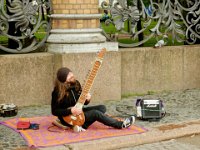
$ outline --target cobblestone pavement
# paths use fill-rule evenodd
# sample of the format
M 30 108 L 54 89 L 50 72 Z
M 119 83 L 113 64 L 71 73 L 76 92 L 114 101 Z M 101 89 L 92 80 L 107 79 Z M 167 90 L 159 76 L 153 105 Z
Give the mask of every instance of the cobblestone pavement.
M 148 127 L 152 127 L 169 123 L 175 123 L 192 120 L 199 119 L 200 117 L 200 89 L 191 89 L 193 90 L 175 91 L 171 92 L 167 91 L 167 92 L 156 93 L 151 95 L 135 96 L 127 98 L 117 101 L 112 100 L 104 102 L 107 107 L 107 113 L 113 115 L 113 116 L 124 117 L 135 114 L 136 113 L 135 104 L 137 98 L 155 99 L 159 99 L 163 100 L 166 112 L 167 112 L 166 116 L 158 122 L 150 122 L 146 121 L 136 120 L 136 124 L 141 126 Z M 0 128 L 0 150 L 13 150 L 19 148 L 27 147 L 25 142 L 21 136 L 17 133 L 10 129 L 6 127 L 1 125 Z M 22 117 L 43 116 L 51 114 L 49 105 L 44 105 L 42 106 L 32 106 L 19 108 L 18 115 L 14 117 Z M 194 150 L 199 149 L 194 146 L 185 144 L 184 143 L 180 143 L 174 140 L 162 142 L 151 144 L 151 150 L 159 145 L 161 145 L 160 149 L 162 150 L 162 147 L 164 147 L 163 150 L 172 149 L 177 149 L 179 146 L 180 150 L 188 150 L 181 147 L 189 147 Z M 144 150 L 147 150 L 149 146 L 147 145 L 141 145 L 134 148 L 124 149 L 123 150 L 139 149 L 143 149 L 144 146 Z M 7 118 L 0 117 L 0 121 L 11 119 L 12 117 Z M 91 102 L 91 105 L 98 103 L 96 102 Z M 167 148 L 174 146 L 176 148 Z
M 199 135 L 195 137 L 192 137 L 182 138 L 185 140 L 179 139 L 173 139 L 168 141 L 158 142 L 159 143 L 146 144 L 134 147 L 125 148 L 117 149 L 118 150 L 192 150 L 190 149 L 195 150 L 200 150 L 200 146 L 199 142 L 200 138 L 200 135 Z M 196 140 L 195 143 L 189 143 L 189 141 L 193 138 Z

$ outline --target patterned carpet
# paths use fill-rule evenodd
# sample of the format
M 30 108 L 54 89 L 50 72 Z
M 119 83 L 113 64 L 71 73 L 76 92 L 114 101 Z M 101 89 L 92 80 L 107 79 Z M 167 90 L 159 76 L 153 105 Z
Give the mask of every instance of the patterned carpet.
M 41 117 L 25 118 L 21 118 L 11 119 L 1 122 L 0 124 L 11 128 L 15 131 L 19 133 L 25 140 L 26 141 L 28 146 L 31 147 L 45 147 L 59 145 L 64 144 L 68 144 L 77 142 L 81 142 L 99 139 L 119 136 L 123 136 L 133 134 L 137 134 L 142 133 L 147 131 L 147 129 L 134 125 L 126 129 L 116 129 L 109 127 L 106 126 L 98 122 L 96 122 L 91 126 L 84 132 L 78 133 L 74 133 L 71 129 L 65 130 L 63 130 L 55 126 L 51 128 L 52 124 L 52 122 L 57 118 L 53 116 L 43 116 Z M 18 120 L 23 121 L 31 121 L 29 122 L 34 123 L 41 124 L 38 126 L 40 126 L 39 130 L 34 130 L 30 129 L 26 130 L 18 130 L 16 129 L 16 125 Z M 50 130 L 55 132 L 50 132 L 47 128 L 51 127 Z

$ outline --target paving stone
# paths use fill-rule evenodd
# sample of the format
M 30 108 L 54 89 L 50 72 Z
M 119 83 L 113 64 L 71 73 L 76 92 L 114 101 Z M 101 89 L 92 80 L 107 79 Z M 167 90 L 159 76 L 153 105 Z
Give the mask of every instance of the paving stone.
M 196 146 L 188 144 L 178 142 L 175 140 L 170 140 L 168 141 L 160 142 L 151 144 L 147 144 L 134 147 L 125 148 L 117 149 L 118 150 L 192 150 L 190 149 L 194 150 L 198 150 L 200 149 Z
M 191 89 L 193 90 L 176 91 L 156 93 L 152 95 L 136 96 L 127 98 L 117 101 L 112 100 L 104 102 L 107 108 L 107 113 L 114 116 L 121 117 L 126 117 L 132 115 L 136 113 L 136 109 L 135 104 L 137 98 L 152 99 L 159 99 L 163 100 L 166 112 L 167 112 L 166 116 L 158 122 L 150 122 L 146 121 L 136 120 L 136 124 L 141 126 L 148 127 L 152 127 L 160 125 L 171 123 L 176 123 L 198 119 L 200 118 L 200 89 Z M 0 150 L 12 150 L 22 147 L 24 150 L 26 143 L 22 137 L 11 129 L 7 127 L 0 125 Z M 51 115 L 51 109 L 50 105 L 44 105 L 42 106 L 38 106 L 20 107 L 17 116 L 13 117 L 0 117 L 0 121 L 2 121 L 13 118 L 25 117 L 42 116 Z M 196 147 L 192 145 L 188 145 L 183 143 L 178 143 L 175 141 L 164 141 L 166 142 L 161 142 L 149 145 L 143 145 L 135 147 L 131 147 L 123 150 L 138 150 L 136 149 L 148 150 L 159 149 L 157 148 L 165 150 L 170 149 L 176 149 L 181 147 L 183 149 L 185 148 L 196 150 Z M 91 105 L 96 104 L 101 102 L 91 102 Z

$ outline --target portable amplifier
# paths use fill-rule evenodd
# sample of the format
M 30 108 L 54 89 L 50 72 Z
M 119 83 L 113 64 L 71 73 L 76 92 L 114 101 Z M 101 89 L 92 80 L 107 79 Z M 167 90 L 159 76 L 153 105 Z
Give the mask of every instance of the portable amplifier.
M 161 118 L 162 114 L 162 112 L 161 101 L 159 100 L 142 100 L 140 105 L 141 107 L 141 114 L 143 119 L 150 119 L 152 118 L 157 119 Z

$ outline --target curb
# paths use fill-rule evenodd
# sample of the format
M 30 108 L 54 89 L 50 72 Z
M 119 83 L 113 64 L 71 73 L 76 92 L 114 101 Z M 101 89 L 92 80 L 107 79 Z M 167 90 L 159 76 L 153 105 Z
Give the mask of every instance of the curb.
M 146 132 L 141 134 L 137 134 L 124 136 L 108 138 L 96 140 L 85 142 L 76 143 L 64 145 L 54 147 L 40 148 L 37 150 L 54 150 L 52 149 L 61 150 L 109 150 L 135 146 L 146 144 L 154 143 L 167 140 L 178 138 L 195 134 L 200 134 L 200 120 L 194 120 L 190 121 L 173 124 L 168 124 L 157 126 L 150 128 L 146 128 L 149 130 Z

